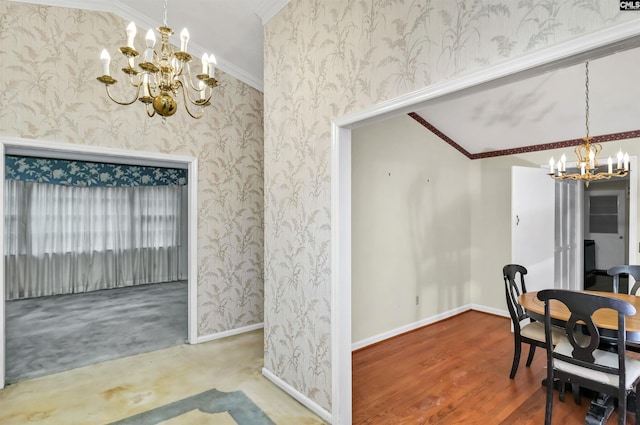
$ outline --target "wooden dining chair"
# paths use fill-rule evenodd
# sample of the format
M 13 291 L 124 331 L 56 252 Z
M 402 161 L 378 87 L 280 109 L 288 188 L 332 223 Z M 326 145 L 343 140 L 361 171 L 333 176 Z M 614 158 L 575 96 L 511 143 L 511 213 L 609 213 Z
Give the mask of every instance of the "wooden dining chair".
M 637 292 L 640 287 L 640 265 L 622 265 L 610 268 L 607 270 L 607 274 L 613 277 L 613 292 L 619 293 L 619 288 L 620 276 L 626 275 L 627 276 L 631 276 L 635 279 L 635 283 L 629 292 L 632 295 L 637 295 Z M 627 342 L 627 348 L 629 351 L 640 352 L 640 343 L 631 343 Z
M 514 355 L 510 375 L 510 379 L 514 379 L 519 365 L 522 348 L 522 344 L 527 344 L 530 346 L 526 366 L 529 368 L 534 357 L 536 347 L 546 348 L 545 334 L 543 323 L 535 321 L 528 316 L 518 301 L 519 296 L 527 292 L 526 288 L 524 275 L 527 275 L 527 270 L 524 266 L 515 264 L 508 264 L 503 267 L 503 275 L 507 305 L 513 325 L 514 341 Z M 564 338 L 563 331 L 559 330 L 555 330 L 553 334 L 553 341 L 557 341 Z
M 619 425 L 626 424 L 627 396 L 631 391 L 637 394 L 638 384 L 640 380 L 640 360 L 627 356 L 625 348 L 626 338 L 626 317 L 636 313 L 635 307 L 628 302 L 618 299 L 589 293 L 564 290 L 543 290 L 538 293 L 538 298 L 545 303 L 545 332 L 547 342 L 551 341 L 553 328 L 551 320 L 551 300 L 556 300 L 562 303 L 568 308 L 570 315 L 564 326 L 566 331 L 568 342 L 561 342 L 553 348 L 547 345 L 547 389 L 545 419 L 545 425 L 551 425 L 554 381 L 559 382 L 561 400 L 563 400 L 565 384 L 591 389 L 617 398 Z M 593 320 L 594 313 L 601 309 L 614 309 L 617 313 L 617 327 L 615 344 L 612 348 L 615 352 L 599 349 L 601 341 L 600 333 Z M 640 424 L 640 403 L 636 396 L 636 425 Z M 579 393 L 573 394 L 579 404 Z
M 640 265 L 622 265 L 620 266 L 616 266 L 608 269 L 607 272 L 608 275 L 613 277 L 613 292 L 619 293 L 619 280 L 621 275 L 627 275 L 631 276 L 635 279 L 635 283 L 632 288 L 629 292 L 632 295 L 636 295 L 638 290 L 640 287 Z

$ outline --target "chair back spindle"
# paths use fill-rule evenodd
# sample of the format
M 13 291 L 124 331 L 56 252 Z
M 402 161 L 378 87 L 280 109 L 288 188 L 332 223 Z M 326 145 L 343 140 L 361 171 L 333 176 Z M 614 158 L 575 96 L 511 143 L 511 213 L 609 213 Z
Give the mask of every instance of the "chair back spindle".
M 622 265 L 618 266 L 612 267 L 607 270 L 607 274 L 613 277 L 613 292 L 619 293 L 619 283 L 621 275 L 628 275 L 634 277 L 635 283 L 632 288 L 629 292 L 632 295 L 636 295 L 638 290 L 640 287 L 640 265 Z

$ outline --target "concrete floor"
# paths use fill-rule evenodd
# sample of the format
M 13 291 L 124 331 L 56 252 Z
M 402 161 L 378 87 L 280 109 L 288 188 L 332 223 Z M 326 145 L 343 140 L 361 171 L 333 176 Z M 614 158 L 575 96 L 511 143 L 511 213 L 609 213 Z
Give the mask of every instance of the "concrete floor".
M 108 424 L 213 389 L 224 392 L 241 391 L 277 425 L 306 425 L 325 424 L 318 417 L 262 376 L 263 354 L 263 332 L 259 330 L 202 344 L 180 346 L 105 362 L 10 385 L 0 391 L 0 424 L 7 425 L 42 424 L 63 425 L 91 425 Z M 228 413 L 207 414 L 196 410 L 176 417 L 168 417 L 160 423 L 165 425 L 210 424 L 223 425 L 236 423 Z

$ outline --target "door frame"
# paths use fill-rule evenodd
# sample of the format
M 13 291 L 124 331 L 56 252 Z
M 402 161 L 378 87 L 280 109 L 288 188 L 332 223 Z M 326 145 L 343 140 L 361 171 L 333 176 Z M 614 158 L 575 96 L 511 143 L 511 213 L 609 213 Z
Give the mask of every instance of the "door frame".
M 630 210 L 631 204 L 633 200 L 630 195 L 630 189 L 629 192 L 629 200 L 626 199 L 627 191 L 623 189 L 602 189 L 604 190 L 590 191 L 584 191 L 589 194 L 585 198 L 584 206 L 585 228 L 589 226 L 586 218 L 589 217 L 590 207 L 590 202 L 587 202 L 593 195 L 598 196 L 609 196 L 613 195 L 617 197 L 622 196 L 624 204 L 623 207 L 624 220 L 622 224 L 623 226 L 623 235 L 625 239 L 624 244 L 624 250 L 622 256 L 627 262 L 629 265 L 630 255 L 632 252 L 630 249 L 630 228 L 631 222 L 630 218 L 631 214 L 627 214 L 627 210 Z M 594 239 L 593 232 L 589 232 L 590 236 L 589 239 Z M 617 262 L 615 265 L 624 264 L 624 260 L 622 263 Z M 598 256 L 596 254 L 596 270 L 597 268 L 597 260 Z M 585 239 L 588 233 L 585 230 Z M 620 224 L 620 218 L 618 218 L 618 224 Z M 628 222 L 630 226 L 626 226 Z M 631 175 L 631 169 L 630 171 L 630 177 Z M 596 248 L 598 245 L 596 242 Z
M 354 113 L 340 117 L 331 121 L 331 349 L 331 375 L 332 385 L 331 410 L 332 424 L 345 425 L 352 423 L 352 373 L 351 350 L 351 130 L 375 122 L 414 111 L 426 102 L 479 85 L 490 87 L 540 74 L 556 68 L 571 66 L 597 57 L 636 47 L 640 44 L 640 26 L 633 20 L 564 42 L 554 46 L 465 75 L 461 77 L 421 89 Z
M 188 209 L 187 216 L 188 238 L 187 266 L 188 286 L 188 318 L 187 322 L 188 334 L 187 339 L 190 344 L 197 344 L 197 233 L 198 159 L 194 157 L 152 152 L 134 151 L 93 146 L 8 137 L 0 137 L 0 155 L 4 164 L 5 156 L 10 154 L 23 155 L 27 154 L 45 156 L 51 158 L 59 158 L 88 161 L 98 161 L 134 165 L 143 165 L 187 169 L 188 175 Z M 5 275 L 4 261 L 0 261 L 0 293 L 2 297 L 0 303 L 0 389 L 4 388 L 6 375 Z M 5 176 L 3 171 L 0 175 L 0 217 L 4 217 L 4 188 Z M 4 241 L 5 228 L 4 218 L 0 222 L 0 240 Z M 4 242 L 0 246 L 0 258 L 4 259 Z

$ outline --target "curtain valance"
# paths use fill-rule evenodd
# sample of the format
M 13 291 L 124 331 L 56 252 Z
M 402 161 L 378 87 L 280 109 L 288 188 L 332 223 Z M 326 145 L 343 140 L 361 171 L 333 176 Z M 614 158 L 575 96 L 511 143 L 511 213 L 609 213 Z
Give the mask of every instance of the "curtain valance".
M 76 161 L 57 159 L 6 155 L 5 160 L 5 179 L 10 180 L 15 180 L 71 186 L 90 187 L 121 187 L 144 186 L 187 185 L 187 170 L 181 169 L 92 162 Z

